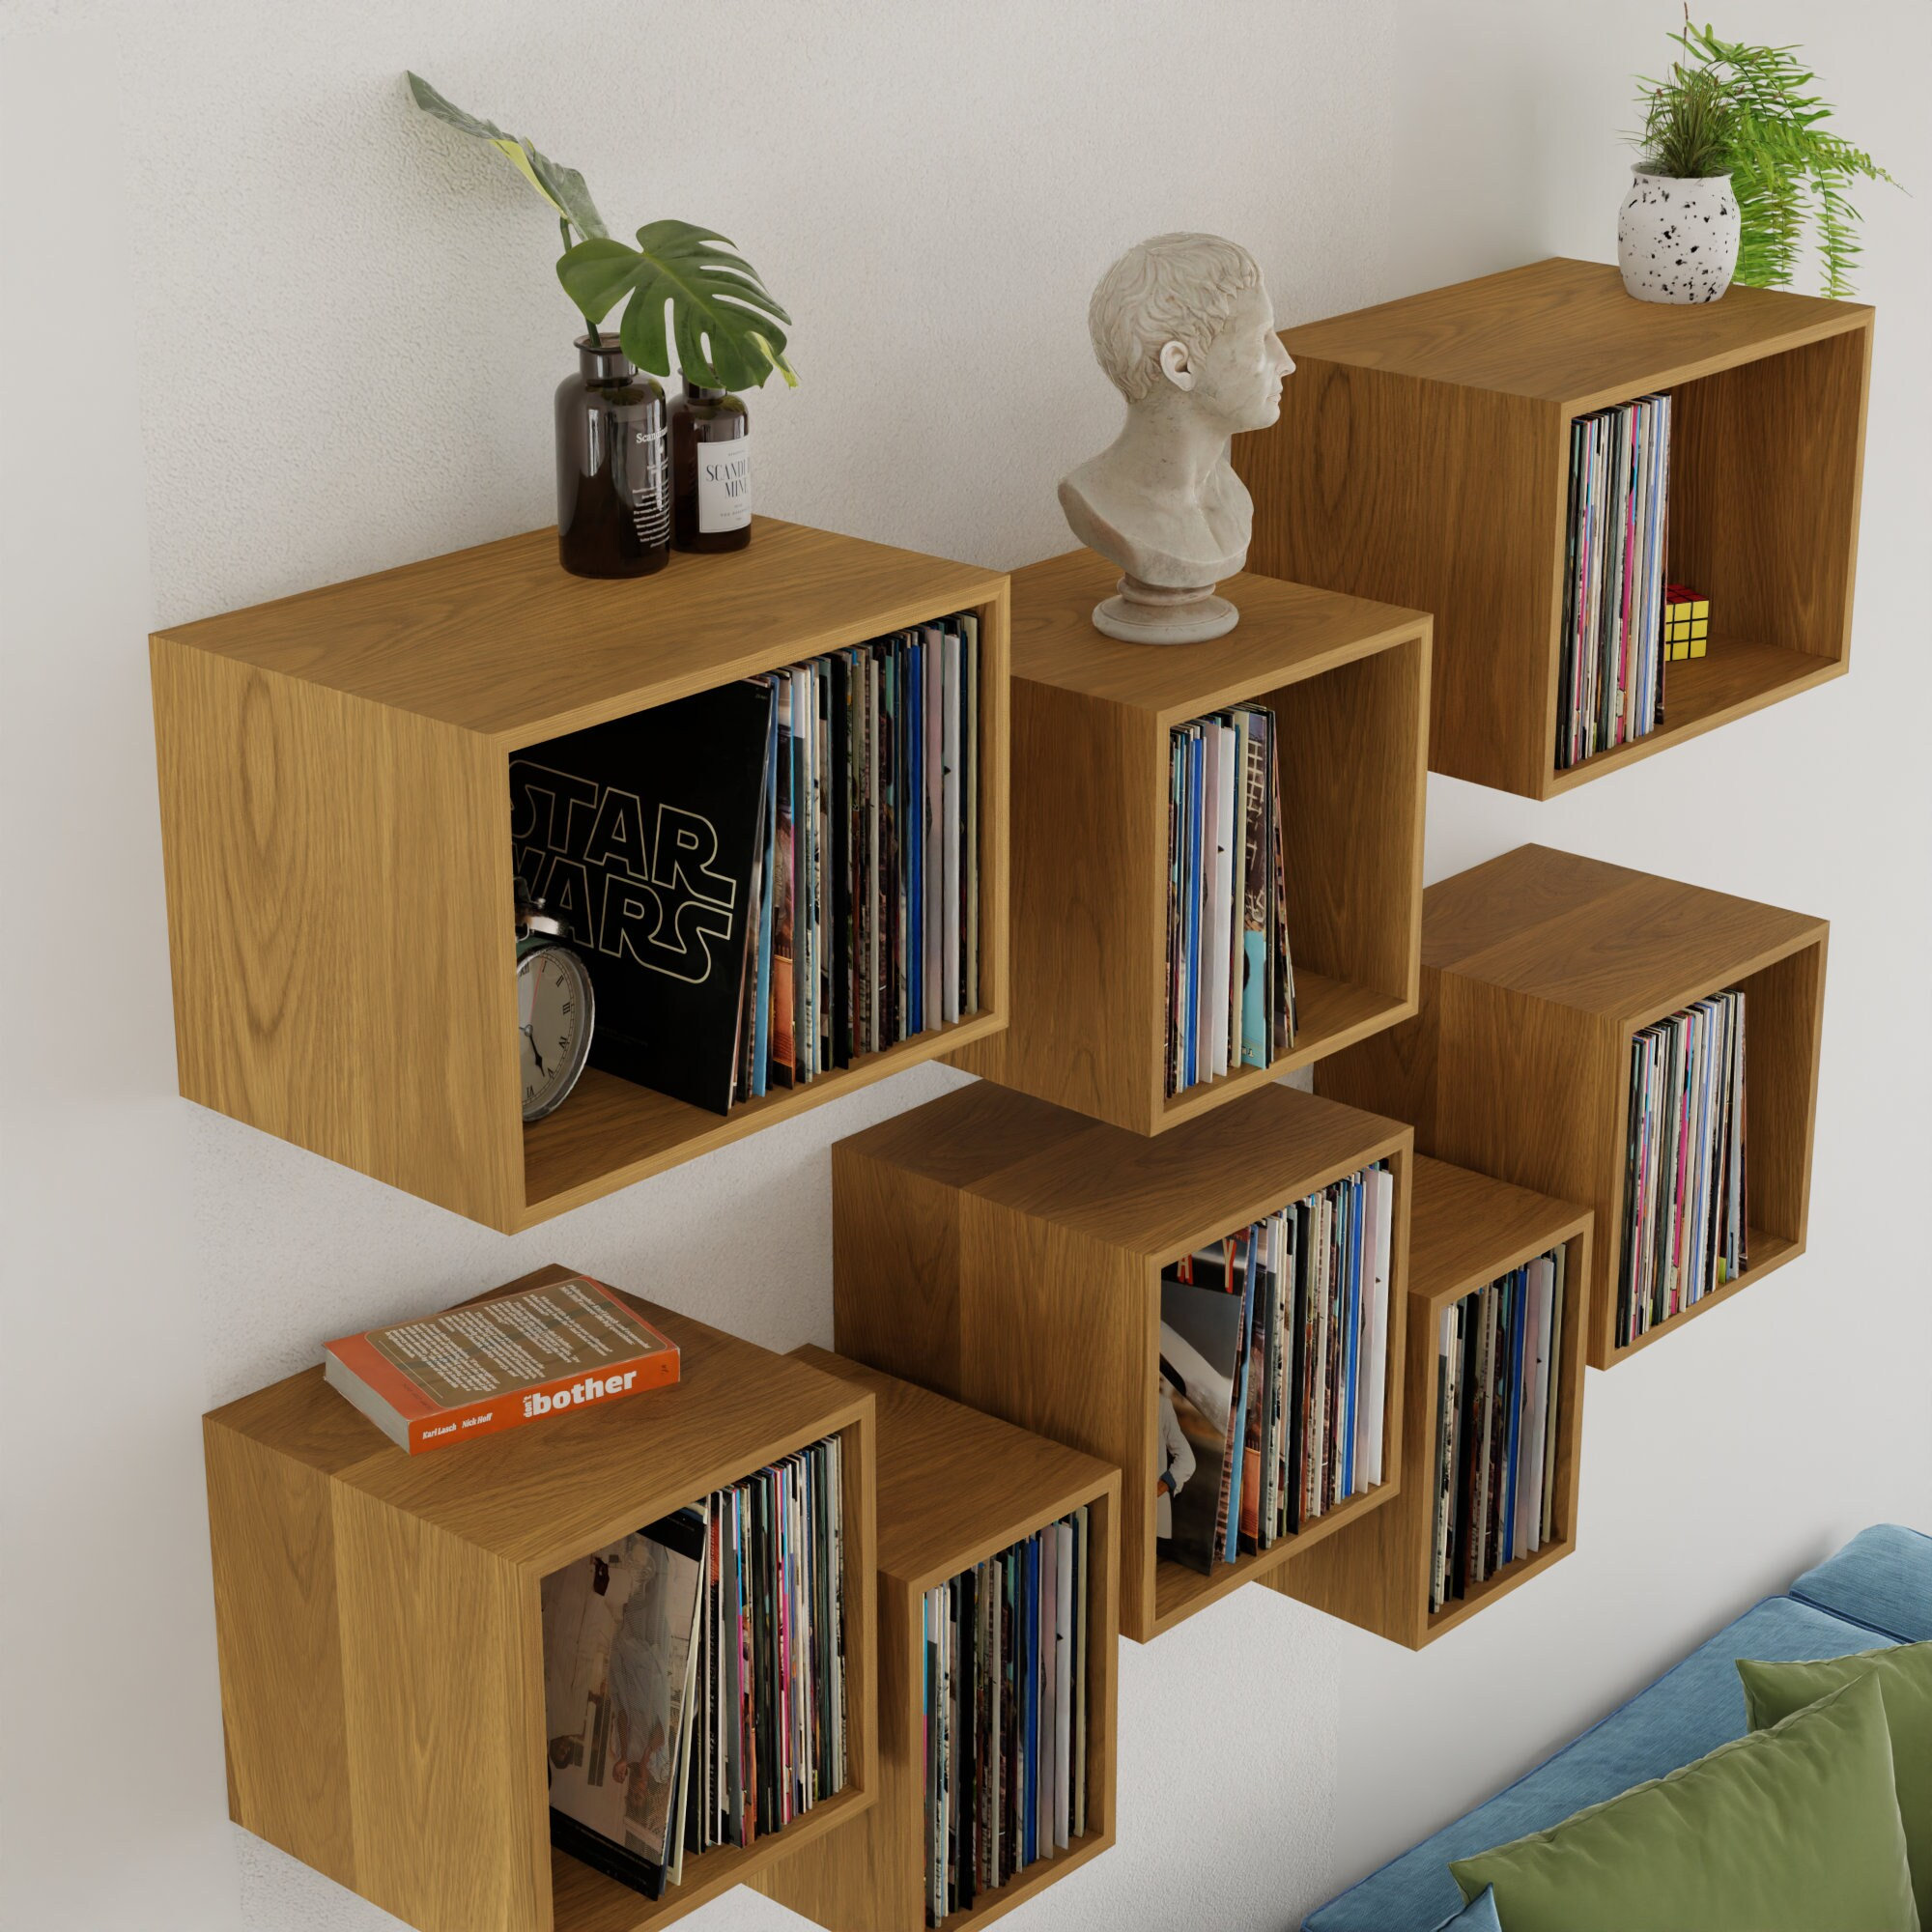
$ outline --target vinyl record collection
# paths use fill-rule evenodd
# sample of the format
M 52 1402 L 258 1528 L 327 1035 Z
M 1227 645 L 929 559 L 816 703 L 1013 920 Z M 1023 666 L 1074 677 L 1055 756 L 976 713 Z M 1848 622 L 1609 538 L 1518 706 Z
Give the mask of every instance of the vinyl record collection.
M 1567 1248 L 1558 1247 L 1455 1302 L 1441 1314 L 1435 1364 L 1437 1409 L 1431 1614 L 1463 1598 L 1514 1560 L 1533 1554 L 1553 1535 Z
M 716 1112 L 813 1078 L 977 1011 L 980 1006 L 980 625 L 970 612 L 607 722 L 520 753 L 510 760 L 512 846 L 522 892 L 565 923 L 597 994 L 590 1065 Z
M 1086 1505 L 926 1593 L 923 1601 L 926 1923 L 933 1926 L 1087 1833 L 1087 1678 L 1090 1512 Z
M 1264 1548 L 1382 1480 L 1395 1177 L 1381 1162 L 1341 1179 L 1163 1270 L 1155 1463 L 1157 1533 L 1163 1555 L 1207 1573 L 1247 1549 Z
M 551 1837 L 562 1850 L 654 1898 L 681 1880 L 683 1856 L 720 1845 L 749 1846 L 843 1788 L 847 1778 L 843 1445 L 836 1435 L 800 1451 L 542 1579 Z
M 1616 1341 L 1627 1347 L 1647 1331 L 1744 1273 L 1748 1265 L 1746 1109 L 1746 994 L 1736 989 L 1711 996 L 1637 1033 L 1633 1041 L 1629 1140 Z
M 1671 397 L 1656 394 L 1573 420 L 1555 760 L 1557 770 L 1568 770 L 1588 757 L 1644 735 L 1662 722 L 1664 713 L 1663 625 Z
M 979 1009 L 980 642 L 978 615 L 965 612 L 767 676 L 774 699 L 764 789 L 767 806 L 753 891 L 755 943 L 747 957 L 734 1100 L 807 1082 L 860 1056 L 955 1022 Z
M 1293 1045 L 1295 1010 L 1287 926 L 1277 723 L 1272 710 L 1245 704 L 1177 727 L 1171 733 L 1169 821 L 1168 989 L 1166 1090 L 1170 1094 L 1244 1067 L 1265 1067 Z

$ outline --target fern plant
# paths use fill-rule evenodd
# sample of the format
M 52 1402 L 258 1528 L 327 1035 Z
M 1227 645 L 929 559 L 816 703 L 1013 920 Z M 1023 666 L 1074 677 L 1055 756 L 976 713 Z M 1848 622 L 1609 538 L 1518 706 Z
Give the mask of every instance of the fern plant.
M 1742 221 L 1736 282 L 1762 287 L 1790 287 L 1807 231 L 1814 229 L 1827 295 L 1838 298 L 1853 293 L 1850 275 L 1859 253 L 1858 213 L 1848 192 L 1859 180 L 1898 185 L 1870 156 L 1822 126 L 1833 112 L 1812 90 L 1816 76 L 1800 61 L 1796 46 L 1760 46 L 1721 40 L 1710 25 L 1692 25 L 1687 14 L 1685 27 L 1671 38 L 1683 52 L 1663 80 L 1640 79 L 1646 123 L 1637 139 L 1646 171 L 1681 177 L 1728 173 Z
M 666 325 L 667 308 L 682 372 L 697 384 L 733 390 L 761 385 L 773 372 L 794 388 L 799 381 L 785 356 L 787 314 L 770 295 L 759 276 L 721 234 L 674 219 L 652 222 L 638 230 L 636 248 L 611 238 L 581 173 L 552 161 L 530 143 L 457 107 L 417 74 L 406 74 L 414 103 L 424 112 L 499 151 L 556 213 L 564 246 L 555 269 L 564 290 L 582 315 L 592 343 L 602 342 L 599 326 L 619 303 L 626 303 L 618 332 L 623 353 L 636 366 L 661 378 L 671 374 Z

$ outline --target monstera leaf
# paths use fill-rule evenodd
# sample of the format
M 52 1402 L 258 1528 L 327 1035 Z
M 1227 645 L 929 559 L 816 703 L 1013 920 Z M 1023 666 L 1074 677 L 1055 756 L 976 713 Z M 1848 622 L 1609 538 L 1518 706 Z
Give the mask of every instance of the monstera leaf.
M 526 140 L 510 135 L 494 124 L 461 110 L 413 71 L 406 74 L 415 105 L 460 131 L 497 147 L 519 170 L 531 186 L 583 238 L 605 238 L 609 234 L 580 172 L 552 161 Z
M 557 275 L 572 300 L 594 326 L 628 296 L 620 329 L 621 348 L 634 364 L 661 377 L 670 374 L 665 312 L 669 308 L 679 368 L 696 384 L 734 390 L 760 385 L 775 371 L 792 387 L 798 380 L 784 355 L 789 316 L 771 297 L 754 270 L 732 250 L 728 238 L 683 222 L 665 219 L 639 229 L 636 249 L 611 239 L 588 239 L 568 249 L 557 263 Z

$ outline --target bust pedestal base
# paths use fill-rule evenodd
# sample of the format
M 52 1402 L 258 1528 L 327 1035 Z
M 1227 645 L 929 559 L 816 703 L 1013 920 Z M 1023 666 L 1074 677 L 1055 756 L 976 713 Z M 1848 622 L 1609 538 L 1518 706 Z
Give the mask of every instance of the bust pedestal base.
M 1177 644 L 1209 640 L 1230 633 L 1239 621 L 1239 611 L 1228 600 L 1214 594 L 1214 584 L 1175 588 L 1151 585 L 1124 574 L 1119 582 L 1117 594 L 1094 606 L 1092 621 L 1100 633 L 1126 641 L 1151 644 Z

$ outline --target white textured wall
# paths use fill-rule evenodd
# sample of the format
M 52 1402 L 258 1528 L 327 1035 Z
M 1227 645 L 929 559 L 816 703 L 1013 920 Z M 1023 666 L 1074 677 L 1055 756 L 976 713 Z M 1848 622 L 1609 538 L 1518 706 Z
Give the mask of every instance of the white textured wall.
M 1614 229 L 1630 71 L 1657 65 L 1661 10 L 1291 0 L 1246 6 L 930 4 L 339 4 L 303 11 L 231 0 L 11 0 L 0 19 L 0 117 L 14 160 L 0 181 L 0 582 L 10 898 L 0 1410 L 0 1922 L 38 1932 L 371 1932 L 392 1922 L 225 1822 L 197 1425 L 200 1410 L 312 1360 L 321 1340 L 563 1258 L 778 1348 L 829 1336 L 828 1143 L 956 1079 L 919 1070 L 515 1239 L 496 1236 L 176 1098 L 143 634 L 149 629 L 548 521 L 551 393 L 573 324 L 550 274 L 554 231 L 506 168 L 415 117 L 397 78 L 405 65 L 585 170 L 614 229 L 670 213 L 732 233 L 794 313 L 801 391 L 755 398 L 763 509 L 1007 567 L 1065 546 L 1051 483 L 1110 433 L 1114 406 L 1083 341 L 1086 292 L 1120 246 L 1168 226 L 1220 228 L 1253 246 L 1290 321 L 1558 250 L 1604 256 Z M 1546 808 L 1432 780 L 1431 877 L 1534 837 L 1827 914 L 1834 921 L 1811 1257 L 1589 1391 L 1582 1551 L 1420 1660 L 1257 1589 L 1122 1661 L 1122 1847 L 1024 1911 L 1040 1927 L 1279 1926 L 1516 1770 L 1860 1522 L 1887 1514 L 1932 1525 L 1932 1309 L 1913 1226 L 1926 1164 L 1927 779 L 1926 207 L 1932 159 L 1913 88 L 1931 52 L 1922 7 L 1871 1 L 1809 19 L 1788 1 L 1742 7 L 1731 31 L 1810 42 L 1849 120 L 1921 197 L 1870 196 L 1865 294 L 1882 303 L 1853 678 Z M 692 1921 L 712 1928 L 781 1924 L 785 1915 L 740 1891 Z M 84 1406 L 47 1365 L 88 1364 Z

